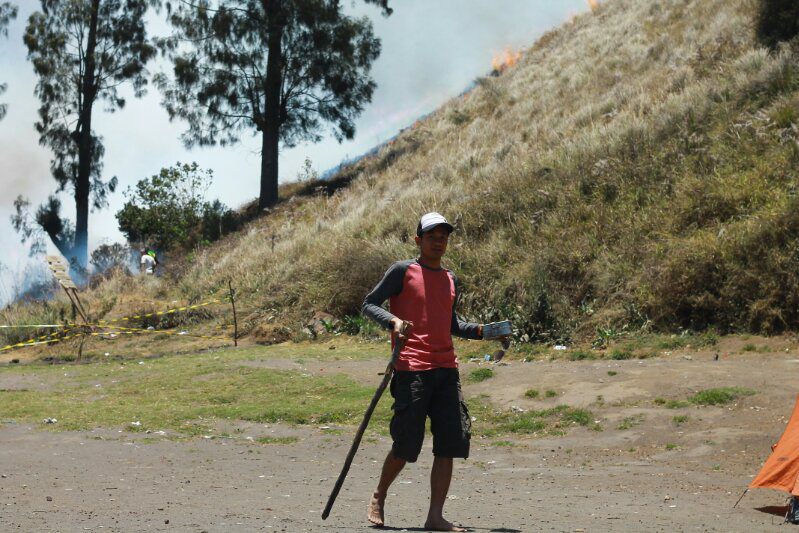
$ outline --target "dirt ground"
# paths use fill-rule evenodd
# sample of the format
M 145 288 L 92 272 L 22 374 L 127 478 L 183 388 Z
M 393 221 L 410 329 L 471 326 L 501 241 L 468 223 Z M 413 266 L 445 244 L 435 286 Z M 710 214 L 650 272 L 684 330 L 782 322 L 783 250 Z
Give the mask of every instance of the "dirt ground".
M 496 377 L 464 387 L 468 397 L 486 393 L 498 407 L 528 409 L 564 404 L 589 408 L 603 428 L 601 432 L 575 426 L 565 436 L 537 438 L 515 436 L 473 441 L 471 458 L 457 463 L 445 516 L 477 532 L 560 531 L 767 531 L 794 528 L 783 524 L 785 494 L 763 489 L 752 490 L 735 509 L 733 505 L 768 455 L 770 446 L 779 438 L 796 400 L 799 351 L 775 346 L 772 353 L 735 352 L 728 346 L 717 351 L 675 353 L 648 360 L 515 362 L 494 368 Z M 368 530 L 364 509 L 390 441 L 384 436 L 364 440 L 330 518 L 322 522 L 320 515 L 354 434 L 354 428 L 242 426 L 241 437 L 174 441 L 167 436 L 124 433 L 110 428 L 79 432 L 45 432 L 42 425 L 0 421 L 0 531 L 167 531 L 194 532 L 261 531 L 310 532 Z M 391 489 L 386 512 L 387 530 L 420 531 L 426 511 L 432 445 L 428 437 L 420 462 L 407 466 Z M 268 359 L 261 364 L 322 374 L 345 372 L 368 384 L 374 382 L 385 361 L 299 362 Z M 734 385 L 758 391 L 729 405 L 670 409 L 655 404 L 654 398 L 683 399 L 700 389 Z M 248 435 L 299 436 L 294 444 L 258 445 Z M 29 375 L 24 383 L 0 382 L 0 388 L 51 386 Z M 528 399 L 523 393 L 530 388 L 557 391 L 557 398 Z M 477 363 L 463 363 L 463 375 L 477 367 Z M 674 415 L 688 415 L 685 423 L 675 425 Z M 512 441 L 512 445 L 496 445 L 497 440 Z

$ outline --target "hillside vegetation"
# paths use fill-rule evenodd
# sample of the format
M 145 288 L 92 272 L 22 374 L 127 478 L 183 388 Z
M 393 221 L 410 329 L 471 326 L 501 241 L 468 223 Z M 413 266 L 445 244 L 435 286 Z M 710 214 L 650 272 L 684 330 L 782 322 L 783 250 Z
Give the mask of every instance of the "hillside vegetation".
M 167 275 L 157 280 L 113 278 L 86 293 L 94 314 L 106 317 L 123 316 L 137 300 L 168 308 L 168 301 L 196 301 L 221 292 L 232 277 L 245 311 L 245 332 L 263 322 L 279 323 L 296 332 L 315 311 L 326 311 L 340 317 L 357 313 L 363 297 L 393 260 L 414 256 L 413 231 L 421 213 L 438 209 L 457 224 L 445 262 L 464 280 L 463 315 L 478 320 L 512 318 L 522 340 L 545 341 L 592 338 L 597 331 L 704 330 L 774 333 L 799 327 L 799 203 L 796 171 L 799 155 L 799 45 L 789 43 L 768 51 L 754 37 L 755 3 L 751 0 L 612 0 L 543 36 L 500 76 L 480 78 L 476 88 L 406 130 L 377 154 L 341 171 L 330 186 L 299 185 L 283 187 L 285 200 L 275 209 L 222 242 L 169 265 Z

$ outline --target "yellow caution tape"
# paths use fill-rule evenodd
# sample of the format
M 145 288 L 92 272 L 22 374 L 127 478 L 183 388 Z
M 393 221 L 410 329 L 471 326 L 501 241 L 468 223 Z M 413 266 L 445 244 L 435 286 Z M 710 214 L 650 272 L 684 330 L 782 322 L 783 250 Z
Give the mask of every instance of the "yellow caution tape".
M 0 325 L 0 328 L 48 328 L 60 328 L 67 327 L 63 324 L 27 324 L 25 325 Z
M 141 318 L 164 315 L 186 310 L 198 308 L 221 302 L 224 299 L 216 299 L 202 303 L 161 311 L 145 314 L 123 317 L 107 321 L 100 321 L 101 325 L 109 324 Z
M 57 342 L 78 336 L 81 334 L 72 335 L 44 340 L 61 334 L 71 333 L 75 329 L 71 329 L 66 331 L 61 331 L 31 339 L 19 343 L 3 346 L 5 347 L 0 348 L 0 352 L 9 350 L 13 348 L 36 345 L 53 343 Z
M 135 332 L 156 333 L 160 333 L 169 335 L 188 336 L 199 338 L 229 340 L 233 340 L 229 337 L 219 336 L 209 336 L 193 334 L 186 332 L 180 332 L 165 330 L 148 329 L 123 327 L 116 325 L 91 324 L 90 326 L 102 328 L 107 327 L 122 331 L 123 332 Z
M 107 321 L 101 321 L 96 324 L 34 325 L 12 326 L 0 326 L 4 328 L 21 327 L 57 327 L 62 329 L 56 332 L 27 340 L 19 343 L 7 345 L 0 348 L 0 352 L 9 350 L 13 348 L 53 343 L 82 335 L 103 336 L 113 333 L 124 334 L 131 334 L 138 332 L 160 333 L 210 339 L 231 340 L 229 337 L 196 335 L 187 333 L 162 330 L 153 330 L 137 328 L 126 328 L 119 326 L 110 326 L 116 323 L 136 319 L 169 314 L 202 307 L 227 300 L 220 298 L 193 305 L 184 306 L 172 309 L 145 314 L 123 317 Z M 81 327 L 107 328 L 111 327 L 121 331 L 97 333 L 91 332 L 83 332 L 73 335 L 51 338 L 69 333 Z

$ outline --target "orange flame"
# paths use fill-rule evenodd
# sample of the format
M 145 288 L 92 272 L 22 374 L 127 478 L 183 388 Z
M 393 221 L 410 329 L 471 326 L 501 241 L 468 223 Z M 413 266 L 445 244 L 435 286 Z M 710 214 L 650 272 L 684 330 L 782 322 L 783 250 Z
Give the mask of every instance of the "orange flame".
M 511 67 L 517 63 L 521 56 L 521 51 L 514 52 L 511 48 L 507 47 L 503 52 L 494 55 L 492 62 L 492 67 L 493 71 L 500 73 Z
M 587 2 L 592 12 L 596 12 L 600 7 L 600 1 L 598 0 L 587 0 Z

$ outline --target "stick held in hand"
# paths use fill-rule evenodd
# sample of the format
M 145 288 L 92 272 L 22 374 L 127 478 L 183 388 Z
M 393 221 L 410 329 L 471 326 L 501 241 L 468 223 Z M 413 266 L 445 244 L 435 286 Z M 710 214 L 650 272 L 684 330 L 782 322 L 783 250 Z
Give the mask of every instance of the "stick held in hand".
M 396 337 L 393 348 L 391 360 L 387 367 L 382 380 L 375 393 L 365 413 L 346 458 L 341 472 L 331 493 L 322 514 L 323 521 L 328 517 L 339 492 L 347 475 L 363 435 L 375 408 L 379 401 L 392 376 L 394 370 L 394 366 L 398 358 L 404 342 Z M 401 328 L 401 334 L 405 335 L 409 328 L 410 324 L 404 321 Z

